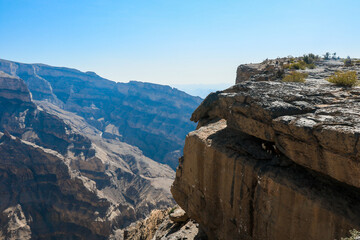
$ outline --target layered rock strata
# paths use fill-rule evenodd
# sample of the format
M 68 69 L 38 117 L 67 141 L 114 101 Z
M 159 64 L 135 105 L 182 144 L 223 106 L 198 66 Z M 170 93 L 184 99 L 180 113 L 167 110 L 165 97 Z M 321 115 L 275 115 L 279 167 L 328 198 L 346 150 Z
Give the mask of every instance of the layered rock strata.
M 22 79 L 8 76 L 0 71 L 0 151 L 0 238 L 13 239 L 106 239 L 116 230 L 127 226 L 131 223 L 146 216 L 155 208 L 166 208 L 174 204 L 169 189 L 174 173 L 168 166 L 160 164 L 142 155 L 139 149 L 115 139 L 102 138 L 101 132 L 87 123 L 83 118 L 63 110 L 48 102 L 32 102 L 30 94 Z
M 191 218 L 199 222 L 210 238 L 218 239 L 339 239 L 347 235 L 348 229 L 360 229 L 360 196 L 359 131 L 360 89 L 356 87 L 350 89 L 333 86 L 322 79 L 316 79 L 310 76 L 306 83 L 285 83 L 273 81 L 244 81 L 226 90 L 209 95 L 192 115 L 192 120 L 200 123 L 197 130 L 188 134 L 185 144 L 184 155 L 180 160 L 172 190 L 175 199 Z
M 358 141 L 360 130 L 359 108 L 360 88 L 344 89 L 325 83 L 311 83 L 305 84 L 270 82 L 243 82 L 223 92 L 209 96 L 193 114 L 192 120 L 202 122 L 217 118 L 223 118 L 227 120 L 229 127 L 236 129 L 265 141 L 272 142 L 280 151 L 294 162 L 322 173 L 340 181 L 360 188 L 360 179 L 356 178 L 360 172 L 359 153 L 360 145 Z
M 4 135 L 0 140 L 0 177 L 1 181 L 0 188 L 2 193 L 0 199 L 0 208 L 2 215 L 0 218 L 1 234 L 7 239 L 30 239 L 30 237 L 39 239 L 54 238 L 83 238 L 82 235 L 86 235 L 88 239 L 105 239 L 111 232 L 111 225 L 107 213 L 111 203 L 105 200 L 100 199 L 95 193 L 87 189 L 79 178 L 72 178 L 68 168 L 62 159 L 57 156 L 9 135 Z M 15 221 L 19 227 L 14 228 Z M 16 216 L 19 220 L 13 220 Z M 21 219 L 23 223 L 18 223 Z
M 12 76 L 23 79 L 31 92 L 34 100 L 50 102 L 64 110 L 74 113 L 84 118 L 88 124 L 101 131 L 104 138 L 117 139 L 137 147 L 143 151 L 144 155 L 158 162 L 165 163 L 175 169 L 177 165 L 177 159 L 181 156 L 185 135 L 196 127 L 189 119 L 190 115 L 201 102 L 201 98 L 191 96 L 174 88 L 155 84 L 133 81 L 126 83 L 115 82 L 103 78 L 92 72 L 84 72 L 74 69 L 59 67 L 54 67 L 42 64 L 27 64 L 9 61 L 0 59 L 0 70 Z
M 30 102 L 31 100 L 28 89 L 26 85 L 23 81 L 18 80 L 17 77 L 12 76 L 0 71 L 0 97 L 3 98 L 17 100 L 24 102 Z

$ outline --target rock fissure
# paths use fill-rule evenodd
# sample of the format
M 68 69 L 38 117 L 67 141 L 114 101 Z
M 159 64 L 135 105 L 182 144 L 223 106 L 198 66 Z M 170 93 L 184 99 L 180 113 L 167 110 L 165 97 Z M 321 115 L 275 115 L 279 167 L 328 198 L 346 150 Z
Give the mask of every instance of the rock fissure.
M 358 133 L 356 133 L 354 134 L 356 138 L 354 148 L 353 152 L 354 150 L 354 155 L 357 156 L 358 156 L 359 149 L 357 147 L 359 144 L 360 134 Z M 356 162 L 356 159 L 355 160 Z
M 255 234 L 255 217 L 256 205 L 255 203 L 257 199 L 255 198 L 255 194 L 257 190 L 258 183 L 258 179 L 257 178 L 253 178 L 252 185 L 251 184 L 250 199 L 251 199 L 249 205 L 249 218 L 250 216 L 249 223 L 249 232 L 251 237 L 253 237 Z

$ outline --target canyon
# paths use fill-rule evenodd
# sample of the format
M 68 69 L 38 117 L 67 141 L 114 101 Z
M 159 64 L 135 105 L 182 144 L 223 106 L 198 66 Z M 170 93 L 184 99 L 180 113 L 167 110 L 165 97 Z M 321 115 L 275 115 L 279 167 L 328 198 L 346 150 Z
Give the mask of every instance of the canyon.
M 50 238 L 105 239 L 113 234 L 113 230 L 126 226 L 140 218 L 147 216 L 153 208 L 165 208 L 173 204 L 169 190 L 174 174 L 170 167 L 158 163 L 144 156 L 139 149 L 115 139 L 102 139 L 100 131 L 90 125 L 81 117 L 61 109 L 49 103 L 36 103 L 31 100 L 31 95 L 22 79 L 0 72 L 0 103 L 2 107 L 0 113 L 0 186 L 1 192 L 0 199 L 0 236 L 7 239 L 43 239 Z
M 184 116 L 177 118 L 178 113 L 189 116 L 200 99 L 167 86 L 137 82 L 117 83 L 106 80 L 93 73 L 83 73 L 76 70 L 39 65 L 39 69 L 46 68 L 46 74 L 32 65 L 17 63 L 1 60 L 0 68 L 6 72 L 0 70 L 0 239 L 121 239 L 119 231 L 137 220 L 145 218 L 154 209 L 165 209 L 175 204 L 170 192 L 170 186 L 174 178 L 171 160 L 182 152 L 181 133 L 171 130 L 167 136 L 166 129 L 179 127 L 187 130 L 195 128 Z M 158 153 L 156 161 L 146 156 L 156 149 Z M 133 143 L 132 138 L 139 141 L 138 147 Z M 168 95 L 173 101 L 163 101 Z M 65 98 L 66 90 L 71 93 Z M 143 143 L 147 148 L 140 149 Z
M 0 59 L 0 70 L 12 76 L 16 76 L 23 79 L 32 95 L 33 100 L 49 102 L 62 109 L 84 118 L 87 123 L 101 132 L 103 137 L 109 139 L 116 139 L 137 147 L 142 151 L 144 155 L 158 162 L 166 164 L 175 169 L 178 163 L 178 159 L 182 154 L 183 145 L 186 134 L 195 128 L 195 124 L 189 121 L 191 114 L 202 101 L 201 97 L 194 97 L 176 89 L 166 86 L 136 81 L 126 83 L 110 81 L 99 76 L 93 72 L 84 72 L 74 69 L 62 67 L 55 67 L 43 64 L 27 64 Z
M 253 239 L 300 239 L 340 239 L 349 235 L 349 230 L 360 229 L 359 135 L 360 87 L 337 86 L 325 80 L 337 71 L 360 71 L 359 65 L 345 66 L 341 60 L 317 60 L 315 68 L 295 70 L 307 74 L 305 83 L 281 81 L 291 71 L 285 66 L 291 60 L 285 58 L 238 66 L 235 86 L 208 95 L 203 101 L 170 87 L 140 82 L 116 83 L 102 78 L 92 72 L 84 73 L 74 69 L 52 67 L 41 64 L 25 64 L 0 60 L 0 239 L 7 239 L 190 239 Z

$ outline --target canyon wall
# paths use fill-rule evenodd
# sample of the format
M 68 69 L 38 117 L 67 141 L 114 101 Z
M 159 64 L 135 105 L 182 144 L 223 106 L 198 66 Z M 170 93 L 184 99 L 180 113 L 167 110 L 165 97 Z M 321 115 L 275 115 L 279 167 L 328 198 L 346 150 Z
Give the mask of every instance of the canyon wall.
M 0 239 L 106 239 L 110 236 L 116 237 L 116 231 L 139 219 L 146 217 L 153 209 L 166 208 L 174 204 L 169 189 L 174 177 L 174 171 L 166 165 L 160 164 L 144 156 L 140 150 L 117 139 L 102 138 L 102 133 L 92 126 L 83 118 L 60 108 L 50 102 L 42 101 L 33 101 L 26 85 L 23 80 L 0 71 L 0 214 Z
M 50 66 L 43 64 L 27 64 L 9 61 L 0 59 L 0 70 L 10 75 L 23 79 L 32 95 L 34 100 L 49 102 L 64 110 L 74 113 L 84 118 L 88 124 L 101 131 L 104 138 L 111 139 L 117 139 L 139 148 L 148 157 L 158 162 L 167 164 L 175 169 L 177 165 L 177 159 L 181 156 L 185 137 L 188 132 L 194 130 L 196 125 L 189 121 L 191 114 L 200 103 L 202 98 L 192 96 L 169 86 L 133 81 L 126 83 L 110 81 L 99 76 L 93 72 L 84 72 L 74 69 Z
M 262 72 L 266 67 L 254 65 L 239 67 L 237 80 L 238 84 L 228 89 L 210 94 L 195 111 L 192 116 L 192 120 L 198 123 L 198 129 L 187 135 L 184 150 L 184 156 L 180 159 L 175 181 L 172 187 L 172 193 L 177 203 L 186 211 L 189 216 L 200 224 L 210 239 L 327 239 L 331 240 L 345 237 L 350 229 L 360 229 L 360 175 L 359 136 L 360 130 L 359 109 L 360 88 L 342 88 L 330 84 L 322 77 L 344 66 L 322 62 L 317 69 L 305 70 L 310 74 L 305 83 L 284 83 L 277 79 L 264 78 Z M 251 76 L 251 68 L 257 68 Z M 241 69 L 247 69 L 244 74 Z M 272 76 L 276 75 L 266 72 Z

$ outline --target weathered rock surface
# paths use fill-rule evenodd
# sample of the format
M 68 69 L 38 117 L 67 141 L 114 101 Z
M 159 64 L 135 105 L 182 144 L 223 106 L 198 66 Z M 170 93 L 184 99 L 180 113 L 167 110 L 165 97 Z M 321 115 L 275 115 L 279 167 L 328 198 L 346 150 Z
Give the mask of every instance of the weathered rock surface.
M 88 239 L 105 239 L 110 234 L 111 226 L 109 221 L 106 215 L 111 203 L 105 200 L 101 200 L 97 195 L 87 189 L 79 178 L 72 178 L 68 168 L 63 160 L 54 154 L 48 153 L 40 148 L 24 142 L 18 139 L 4 135 L 0 140 L 0 185 L 1 192 L 0 201 L 0 210 L 2 214 L 0 225 L 3 227 L 1 235 L 5 236 L 5 239 L 15 239 L 15 236 L 27 236 L 31 234 L 31 237 L 37 239 L 56 238 L 71 238 L 73 237 L 82 238 L 81 234 L 86 234 Z M 19 213 L 13 212 L 17 210 Z
M 171 210 L 170 208 L 166 210 L 153 210 L 149 216 L 145 220 L 139 221 L 131 225 L 131 226 L 124 230 L 123 234 L 124 240 L 169 240 L 167 239 L 176 240 L 181 240 L 185 239 L 192 240 L 206 240 L 208 239 L 205 233 L 200 229 L 198 224 L 192 220 L 188 220 L 180 223 L 173 222 L 169 216 Z
M 256 76 L 249 81 L 244 81 L 226 90 L 210 94 L 194 112 L 191 119 L 198 122 L 198 129 L 188 134 L 185 142 L 184 155 L 181 159 L 172 188 L 174 198 L 190 217 L 200 223 L 210 239 L 339 239 L 347 235 L 348 229 L 360 229 L 360 173 L 359 136 L 360 88 L 344 88 L 333 86 L 322 78 L 345 66 L 340 64 L 321 62 L 318 69 L 304 70 L 310 73 L 306 83 L 285 83 L 278 81 L 262 81 Z
M 8 61 L 0 59 L 0 70 L 10 75 L 19 77 L 24 80 L 33 96 L 33 100 L 46 100 L 67 111 L 73 112 L 82 117 L 90 124 L 103 133 L 104 138 L 118 139 L 141 149 L 146 156 L 159 162 L 169 164 L 174 170 L 177 165 L 177 159 L 181 156 L 185 135 L 194 129 L 196 125 L 188 120 L 191 114 L 201 101 L 200 97 L 194 97 L 171 87 L 154 84 L 132 81 L 128 83 L 118 83 L 104 79 L 92 72 L 81 72 L 74 69 L 55 67 L 42 64 L 26 64 Z
M 272 81 L 282 77 L 284 73 L 284 70 L 282 66 L 280 61 L 265 61 L 264 63 L 254 64 L 244 64 L 239 66 L 237 70 L 236 84 L 241 82 L 250 80 L 263 81 Z
M 0 72 L 0 97 L 3 98 L 17 100 L 24 102 L 30 102 L 31 100 L 28 89 L 25 83 L 17 77 L 11 76 L 1 71 Z
M 180 222 L 178 223 L 186 222 L 189 218 L 185 211 L 179 207 L 180 208 L 177 208 L 169 215 L 170 219 L 174 222 Z
M 330 239 L 339 239 L 347 234 L 348 230 L 360 227 L 360 206 L 359 202 L 360 194 L 359 190 L 302 167 L 294 163 L 286 157 L 270 153 L 262 148 L 263 141 L 254 137 L 227 127 L 223 120 L 203 127 L 189 134 L 186 140 L 184 151 L 184 157 L 177 170 L 177 176 L 172 188 L 173 195 L 178 204 L 185 209 L 190 218 L 199 222 L 210 239 Z
M 0 89 L 0 230 L 0 236 L 5 239 L 106 239 L 116 230 L 124 227 L 135 221 L 148 215 L 152 209 L 169 207 L 174 204 L 169 189 L 174 176 L 172 169 L 166 165 L 160 164 L 142 155 L 140 150 L 117 139 L 102 138 L 102 132 L 90 125 L 81 117 L 61 109 L 52 103 L 39 101 L 33 102 L 22 79 L 1 75 L 0 82 L 9 87 L 14 94 L 2 94 Z
M 294 162 L 322 173 L 353 186 L 360 187 L 360 180 L 357 176 L 360 172 L 359 151 L 360 145 L 358 141 L 360 130 L 359 110 L 360 88 L 343 89 L 318 80 L 307 84 L 272 82 L 246 82 L 234 86 L 220 93 L 214 94 L 204 101 L 200 107 L 193 113 L 192 120 L 197 121 L 211 120 L 217 118 L 223 118 L 227 120 L 230 127 L 269 142 L 274 143 L 277 148 Z
M 166 219 L 166 221 L 162 222 L 155 233 L 154 238 L 153 236 L 152 240 L 207 240 L 208 238 L 201 228 L 200 228 L 199 224 L 194 221 L 195 220 L 190 220 L 182 223 L 182 224 L 177 223 L 173 223 L 170 219 Z
M 286 65 L 291 64 L 291 58 L 280 58 L 272 60 L 267 59 L 261 63 L 249 64 L 244 64 L 240 65 L 237 69 L 236 80 L 236 84 L 246 81 L 276 81 L 281 80 L 284 75 L 293 70 L 286 68 Z M 354 64 L 351 66 L 346 66 L 342 60 L 315 60 L 316 67 L 312 69 L 295 70 L 299 72 L 304 72 L 308 74 L 309 79 L 324 79 L 332 74 L 337 71 L 355 71 L 360 73 L 360 69 L 359 64 Z M 297 61 L 301 59 L 297 59 Z
M 21 205 L 15 205 L 17 206 L 7 208 L 3 212 L 0 221 L 4 224 L 1 226 L 0 235 L 1 239 L 6 239 L 13 240 L 22 239 L 26 240 L 31 239 L 31 229 L 29 225 L 29 221 L 25 216 L 23 211 L 22 210 Z

